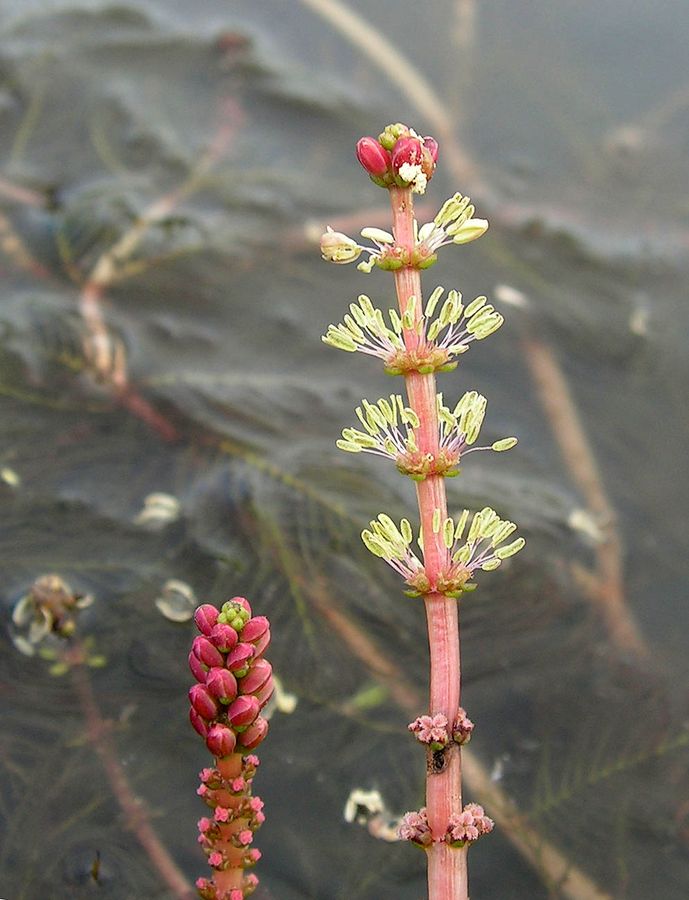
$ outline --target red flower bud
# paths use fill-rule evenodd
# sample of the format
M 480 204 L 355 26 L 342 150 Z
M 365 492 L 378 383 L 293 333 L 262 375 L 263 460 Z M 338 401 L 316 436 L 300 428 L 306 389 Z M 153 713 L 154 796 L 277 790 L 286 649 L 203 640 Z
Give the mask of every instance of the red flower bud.
M 224 662 L 224 658 L 217 648 L 204 636 L 197 636 L 192 643 L 192 651 L 203 664 L 209 667 L 216 666 L 222 666 Z
M 238 740 L 242 747 L 246 749 L 253 749 L 261 743 L 267 734 L 269 726 L 268 721 L 259 715 L 252 724 L 243 732 L 238 736 Z
M 188 658 L 189 666 L 192 673 L 198 682 L 205 683 L 207 669 L 199 659 L 193 652 L 190 652 Z
M 254 659 L 258 658 L 264 651 L 270 642 L 271 636 L 270 628 L 263 635 L 254 642 Z
M 223 653 L 227 653 L 235 647 L 238 642 L 238 638 L 237 631 L 228 624 L 218 623 L 210 631 L 209 639 L 214 646 Z
M 434 138 L 429 136 L 425 136 L 423 140 L 424 140 L 424 147 L 429 153 L 432 160 L 434 164 L 437 163 L 438 153 L 438 142 Z
M 250 619 L 244 626 L 241 632 L 242 641 L 247 642 L 253 642 L 260 638 L 266 631 L 269 627 L 269 622 L 266 616 L 257 616 Z
M 231 729 L 224 725 L 216 724 L 209 729 L 206 739 L 206 745 L 209 751 L 216 757 L 221 757 L 228 756 L 234 752 L 236 744 L 236 735 Z
M 191 707 L 189 713 L 190 722 L 193 728 L 204 738 L 208 735 L 208 724 L 196 711 L 193 707 Z
M 253 694 L 259 702 L 260 708 L 263 708 L 271 698 L 274 692 L 275 686 L 272 676 L 262 687 Z
M 420 165 L 423 157 L 423 149 L 421 143 L 417 138 L 409 137 L 405 137 L 398 140 L 392 152 L 392 168 L 397 175 L 403 164 Z
M 241 642 L 227 655 L 226 665 L 229 670 L 233 672 L 241 672 L 246 674 L 242 671 L 248 668 L 249 663 L 255 654 L 255 648 L 253 644 Z
M 227 704 L 234 700 L 237 695 L 237 683 L 233 674 L 225 668 L 217 667 L 213 667 L 208 673 L 206 680 L 206 686 L 211 695 L 219 700 L 222 704 Z
M 250 694 L 254 693 L 264 686 L 272 674 L 272 666 L 266 659 L 257 659 L 251 666 L 247 675 L 239 680 L 239 688 L 242 694 Z
M 197 608 L 194 614 L 194 621 L 199 631 L 204 635 L 208 636 L 217 620 L 219 612 L 215 607 L 209 604 L 203 604 Z
M 241 726 L 248 725 L 254 721 L 259 713 L 260 707 L 259 701 L 255 697 L 248 695 L 240 696 L 228 707 L 227 713 L 228 721 L 235 726 Z
M 205 686 L 200 684 L 195 684 L 188 690 L 188 696 L 194 710 L 204 719 L 208 721 L 212 720 L 217 716 L 218 708 L 216 701 Z
M 356 151 L 357 159 L 369 175 L 381 177 L 388 172 L 391 161 L 391 155 L 374 137 L 367 136 L 361 138 L 356 145 Z

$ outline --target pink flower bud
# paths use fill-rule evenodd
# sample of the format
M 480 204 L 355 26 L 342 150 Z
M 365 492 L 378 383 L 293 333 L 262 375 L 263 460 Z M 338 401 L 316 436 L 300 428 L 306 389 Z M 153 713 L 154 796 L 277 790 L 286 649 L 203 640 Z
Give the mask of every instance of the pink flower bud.
M 209 636 L 210 642 L 221 652 L 226 653 L 233 649 L 238 642 L 238 635 L 236 630 L 230 625 L 221 623 L 217 623 L 213 628 Z
M 243 900 L 245 894 L 243 890 L 239 888 L 234 888 L 230 891 L 229 900 Z
M 206 687 L 200 684 L 195 684 L 189 690 L 188 695 L 192 706 L 201 717 L 208 721 L 214 720 L 218 713 L 218 707 L 216 702 Z
M 403 137 L 398 140 L 392 152 L 392 167 L 395 174 L 399 174 L 400 168 L 406 164 L 417 166 L 421 164 L 423 156 L 423 149 L 421 143 L 417 138 L 409 137 Z
M 437 163 L 438 153 L 438 142 L 434 138 L 429 136 L 425 136 L 423 140 L 425 149 L 429 152 L 431 158 L 434 164 Z
M 199 659 L 193 652 L 190 652 L 188 658 L 189 666 L 192 673 L 198 682 L 205 683 L 207 669 Z
M 239 734 L 238 739 L 241 746 L 247 749 L 252 749 L 259 745 L 267 735 L 269 727 L 268 721 L 259 715 L 245 730 Z
M 241 632 L 241 637 L 243 642 L 254 642 L 264 635 L 269 627 L 269 620 L 264 616 L 257 616 L 250 619 L 244 626 Z
M 259 659 L 251 664 L 248 674 L 239 680 L 239 688 L 242 694 L 250 694 L 254 693 L 264 686 L 271 677 L 272 673 L 272 666 L 266 659 Z
M 261 708 L 265 706 L 271 698 L 274 692 L 275 686 L 272 676 L 260 689 L 253 694 L 258 701 Z
M 243 726 L 248 725 L 254 721 L 259 713 L 260 705 L 258 700 L 254 697 L 249 695 L 239 696 L 228 708 L 227 713 L 228 721 L 234 726 Z
M 201 737 L 206 738 L 208 733 L 208 724 L 198 713 L 192 706 L 189 712 L 189 718 L 192 726 Z
M 215 646 L 205 636 L 197 636 L 192 643 L 192 653 L 205 665 L 209 667 L 216 666 L 222 666 L 224 662 L 223 656 Z
M 206 681 L 206 685 L 208 690 L 212 696 L 224 704 L 228 704 L 237 697 L 237 682 L 233 674 L 227 669 L 220 667 L 213 667 L 208 673 Z
M 231 671 L 237 673 L 245 674 L 244 670 L 248 668 L 249 663 L 255 654 L 255 649 L 253 644 L 241 642 L 237 644 L 235 648 L 228 654 L 226 662 L 227 668 Z
M 257 659 L 265 650 L 270 642 L 271 636 L 270 628 L 262 636 L 254 641 L 254 659 Z
M 209 751 L 216 757 L 222 757 L 230 755 L 234 752 L 236 744 L 236 737 L 234 732 L 226 726 L 218 724 L 214 724 L 209 730 L 206 739 L 206 745 Z
M 391 155 L 374 137 L 367 136 L 361 138 L 356 145 L 356 151 L 357 159 L 369 175 L 381 177 L 389 170 L 391 159 Z
M 204 635 L 208 636 L 217 621 L 219 611 L 213 606 L 209 604 L 203 604 L 197 608 L 194 614 L 194 621 L 199 631 Z

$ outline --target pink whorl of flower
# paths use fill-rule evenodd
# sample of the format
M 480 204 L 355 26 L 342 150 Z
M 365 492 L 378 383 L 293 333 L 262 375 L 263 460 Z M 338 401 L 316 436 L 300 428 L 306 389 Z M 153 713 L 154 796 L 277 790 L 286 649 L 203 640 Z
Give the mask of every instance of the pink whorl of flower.
M 207 817 L 203 817 L 197 822 L 200 833 L 204 834 L 210 830 L 213 826 L 213 822 Z
M 408 840 L 421 846 L 429 846 L 432 842 L 432 836 L 428 821 L 426 809 L 422 808 L 421 810 L 407 812 L 402 819 L 398 831 L 400 839 L 404 840 Z
M 484 810 L 480 805 L 472 803 L 466 805 L 460 814 L 451 815 L 445 837 L 446 842 L 455 845 L 463 846 L 464 844 L 473 842 L 483 835 L 493 830 L 494 824 L 493 820 L 486 816 Z
M 459 744 L 463 744 L 468 742 L 474 729 L 474 723 L 468 717 L 464 709 L 460 707 L 452 729 L 452 737 L 455 742 Z
M 245 846 L 251 844 L 253 840 L 253 832 L 249 829 L 245 829 L 239 832 L 238 837 L 240 844 Z
M 217 806 L 214 811 L 214 821 L 221 823 L 226 823 L 230 821 L 231 815 L 230 810 L 224 807 Z
M 444 746 L 448 743 L 449 739 L 447 717 L 442 714 L 437 714 L 432 716 L 426 715 L 421 716 L 408 725 L 408 729 L 413 733 L 420 742 L 428 744 L 440 744 Z
M 244 894 L 242 890 L 237 888 L 231 890 L 229 896 L 229 900 L 243 900 Z
M 218 851 L 213 851 L 208 858 L 208 862 L 211 867 L 215 868 L 219 868 L 223 863 L 224 859 L 223 854 Z

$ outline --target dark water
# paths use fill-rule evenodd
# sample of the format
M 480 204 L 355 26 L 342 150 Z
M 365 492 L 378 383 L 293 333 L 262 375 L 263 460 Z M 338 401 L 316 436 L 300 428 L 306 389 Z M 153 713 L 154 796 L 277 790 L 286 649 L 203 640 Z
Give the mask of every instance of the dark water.
M 212 603 L 241 592 L 273 620 L 275 670 L 299 703 L 291 715 L 275 712 L 257 783 L 269 816 L 257 839 L 264 898 L 416 898 L 424 895 L 424 858 L 407 845 L 383 843 L 342 817 L 352 788 L 378 789 L 394 815 L 423 803 L 422 759 L 404 732 L 410 716 L 346 638 L 339 615 L 373 641 L 404 682 L 425 690 L 426 651 L 422 612 L 364 552 L 357 533 L 378 511 L 411 512 L 412 490 L 382 464 L 340 455 L 333 443 L 359 400 L 396 389 L 375 366 L 322 346 L 320 336 L 362 290 L 383 306 L 392 304 L 389 279 L 325 265 L 303 237 L 304 223 L 355 216 L 352 232 L 370 222 L 359 212 L 384 202 L 359 171 L 351 149 L 357 137 L 398 119 L 432 130 L 410 100 L 334 27 L 301 3 L 124 3 L 0 0 L 0 420 L 2 611 L 0 778 L 0 894 L 7 900 L 173 897 L 125 822 L 89 739 L 74 675 L 52 676 L 49 661 L 22 654 L 12 641 L 11 608 L 38 576 L 54 572 L 96 600 L 79 618 L 79 633 L 107 663 L 88 671 L 113 751 L 177 865 L 191 880 L 205 868 L 195 845 L 196 773 L 207 757 L 186 722 L 186 658 L 193 628 L 164 618 L 154 604 L 169 579 L 180 579 Z M 484 583 L 463 609 L 465 704 L 479 727 L 471 749 L 532 829 L 511 844 L 506 824 L 471 853 L 473 899 L 569 896 L 517 848 L 545 841 L 614 899 L 689 896 L 687 737 L 686 469 L 689 206 L 689 10 L 684 2 L 432 3 L 353 3 L 433 84 L 473 165 L 473 183 L 459 183 L 442 165 L 427 196 L 434 207 L 455 189 L 473 193 L 492 224 L 486 239 L 443 257 L 424 283 L 460 287 L 468 297 L 506 284 L 528 296 L 531 313 L 509 308 L 504 329 L 471 352 L 442 386 L 448 398 L 474 387 L 490 398 L 485 437 L 519 434 L 520 446 L 505 457 L 478 456 L 450 486 L 452 507 L 492 505 L 521 524 L 529 548 Z M 559 428 L 540 401 L 524 349 L 530 336 L 549 349 L 567 380 L 615 519 L 598 516 L 557 445 Z M 125 364 L 130 390 L 120 401 L 84 358 L 87 335 L 78 300 L 99 262 L 162 196 L 170 206 L 123 255 L 101 301 L 108 332 Z M 596 554 L 612 523 L 622 543 L 623 615 L 637 622 L 640 640 L 630 648 L 586 597 L 575 572 L 596 573 Z M 139 523 L 145 498 L 157 491 L 177 497 L 180 515 L 157 530 Z

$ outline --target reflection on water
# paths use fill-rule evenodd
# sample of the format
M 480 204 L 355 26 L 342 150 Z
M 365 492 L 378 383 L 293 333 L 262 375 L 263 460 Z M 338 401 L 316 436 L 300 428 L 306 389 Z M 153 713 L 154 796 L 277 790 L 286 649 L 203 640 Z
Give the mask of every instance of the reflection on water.
M 406 846 L 378 841 L 342 816 L 351 789 L 379 790 L 392 814 L 420 806 L 423 788 L 420 758 L 405 733 L 411 710 L 423 703 L 427 665 L 423 616 L 361 548 L 358 532 L 382 508 L 401 515 L 411 507 L 410 487 L 378 464 L 340 458 L 333 443 L 361 397 L 390 393 L 389 380 L 320 344 L 320 336 L 362 289 L 384 306 L 390 299 L 388 279 L 324 267 L 301 227 L 311 220 L 370 222 L 360 211 L 380 201 L 354 164 L 353 142 L 394 119 L 431 127 L 366 54 L 306 4 L 208 2 L 190 16 L 188 4 L 0 0 L 0 267 L 3 277 L 0 359 L 3 628 L 0 683 L 6 710 L 0 743 L 0 893 L 9 899 L 174 897 L 136 840 L 110 790 L 84 699 L 92 689 L 111 750 L 179 869 L 191 880 L 204 866 L 194 842 L 196 770 L 205 763 L 186 721 L 187 596 L 217 601 L 242 592 L 273 620 L 275 669 L 299 702 L 292 715 L 275 714 L 259 777 L 269 816 L 260 834 L 262 895 L 277 898 L 416 898 L 424 892 L 423 858 Z M 490 504 L 519 523 L 530 548 L 483 585 L 462 611 L 467 706 L 478 726 L 472 754 L 492 782 L 468 781 L 473 800 L 497 785 L 527 818 L 529 838 L 512 832 L 509 820 L 472 853 L 472 897 L 685 897 L 689 893 L 686 710 L 686 414 L 687 135 L 689 80 L 682 82 L 689 21 L 684 3 L 532 4 L 448 2 L 410 6 L 352 4 L 427 76 L 463 143 L 450 147 L 428 198 L 433 205 L 454 189 L 470 191 L 493 224 L 488 238 L 442 260 L 426 281 L 476 294 L 502 284 L 528 299 L 528 310 L 506 306 L 507 324 L 484 346 L 475 347 L 443 386 L 448 397 L 474 387 L 490 397 L 486 436 L 518 433 L 521 445 L 503 460 L 476 459 L 451 486 L 452 506 Z M 51 664 L 17 639 L 10 611 L 37 578 L 53 572 L 96 601 L 77 620 L 88 658 L 106 665 L 51 675 Z M 554 884 L 537 842 L 546 838 L 587 879 L 578 894 Z M 458 159 L 471 165 L 472 183 L 457 184 Z

